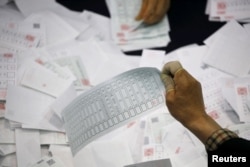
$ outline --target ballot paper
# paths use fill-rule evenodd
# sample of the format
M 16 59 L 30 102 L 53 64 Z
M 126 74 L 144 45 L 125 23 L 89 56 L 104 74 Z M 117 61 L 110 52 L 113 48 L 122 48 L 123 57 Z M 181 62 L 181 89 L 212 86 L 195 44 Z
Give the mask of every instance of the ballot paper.
M 38 22 L 42 23 L 45 27 L 46 35 L 46 46 L 50 46 L 70 40 L 75 39 L 79 34 L 79 32 L 70 25 L 59 16 L 53 12 L 49 11 L 42 11 L 44 12 L 36 13 L 35 13 L 29 16 L 26 20 L 32 22 Z
M 39 136 L 39 131 L 35 130 L 27 130 L 21 129 L 17 129 L 15 130 L 16 140 L 16 144 L 17 160 L 18 166 L 29 166 L 38 161 L 41 157 L 40 145 Z
M 74 75 L 76 79 L 74 82 L 74 85 L 76 89 L 86 89 L 90 84 L 87 73 L 80 57 L 78 56 L 72 56 L 68 57 L 64 57 L 56 59 L 55 62 L 59 64 L 59 65 L 63 67 L 67 67 Z
M 56 157 L 61 160 L 66 167 L 74 167 L 73 163 L 73 159 L 71 151 L 69 146 L 67 145 L 56 145 L 50 144 L 49 150 L 52 155 L 52 157 Z
M 137 1 L 131 0 L 126 1 L 118 0 L 120 1 L 112 0 L 106 0 L 107 5 L 109 9 L 111 16 L 111 25 L 112 37 L 115 42 L 120 45 L 122 49 L 127 51 L 132 50 L 140 49 L 147 47 L 153 47 L 157 44 L 162 46 L 162 43 L 158 41 L 163 41 L 165 47 L 169 41 L 167 37 L 169 30 L 169 26 L 167 17 L 164 17 L 159 23 L 152 25 L 146 25 L 141 21 L 136 21 L 135 18 L 140 10 L 141 5 L 142 1 L 140 0 L 135 0 Z M 156 42 L 158 43 L 153 43 Z
M 0 156 L 5 156 L 9 154 L 15 153 L 16 149 L 16 148 L 15 144 L 0 144 Z
M 77 40 L 83 40 L 92 39 L 104 41 L 110 41 L 112 40 L 110 26 L 110 18 L 104 16 L 93 12 L 92 11 L 84 10 L 80 15 L 81 18 L 83 18 L 83 20 L 89 24 L 89 26 L 86 30 L 81 32 L 81 33 L 77 38 Z M 103 26 L 98 26 L 101 25 Z
M 250 48 L 249 48 L 248 44 L 250 40 L 250 37 L 242 26 L 238 25 L 238 23 L 234 22 L 230 22 L 223 27 L 218 31 L 217 31 L 215 35 L 212 35 L 213 37 L 211 37 L 209 41 L 211 41 L 211 38 L 212 38 L 212 43 L 208 44 L 209 48 L 206 55 L 204 56 L 203 61 L 204 63 L 216 68 L 222 71 L 230 74 L 234 76 L 241 76 L 248 75 L 250 72 L 250 65 L 248 62 L 250 61 L 250 57 L 248 56 L 250 52 Z
M 0 132 L 1 130 L 0 137 L 0 143 L 9 144 L 14 144 L 15 142 L 15 133 L 12 129 L 11 131 L 10 125 L 8 121 L 9 120 L 3 119 L 5 118 L 0 118 Z
M 248 0 L 226 0 L 228 1 L 222 0 L 207 0 L 209 1 L 207 4 L 206 10 L 206 14 L 209 14 L 209 19 L 212 21 L 222 21 L 235 20 L 239 20 L 245 22 L 249 22 L 250 16 L 250 1 Z
M 250 79 L 249 77 L 247 78 L 242 78 L 235 80 L 234 84 L 235 96 L 236 94 L 237 109 L 236 111 L 239 115 L 241 121 L 246 122 L 250 122 L 250 83 Z
M 5 118 L 21 123 L 28 124 L 37 124 L 44 118 L 46 114 L 49 110 L 49 107 L 52 103 L 56 99 L 50 96 L 31 89 L 19 86 L 8 86 L 7 92 L 6 103 L 6 109 Z
M 3 157 L 0 157 L 0 161 L 1 163 L 0 164 L 5 167 L 5 166 L 8 167 L 18 167 L 17 164 L 17 158 L 15 153 L 11 154 L 10 154 Z
M 76 155 L 82 148 L 95 139 L 116 128 L 126 123 L 150 112 L 164 105 L 164 86 L 160 78 L 160 72 L 156 68 L 140 68 L 128 71 L 113 78 L 95 87 L 79 96 L 65 108 L 62 114 L 65 124 L 65 128 L 73 155 Z
M 7 86 L 10 85 L 14 85 L 16 84 L 17 74 L 17 55 L 12 53 L 0 53 L 0 79 L 1 77 L 0 86 L 0 100 L 5 100 L 7 91 Z
M 73 80 L 68 80 L 61 77 L 54 73 L 39 65 L 35 66 L 34 66 L 27 69 L 26 70 L 24 74 L 20 84 L 26 86 L 45 93 L 54 97 L 58 97 L 59 96 L 71 85 L 72 81 Z
M 0 34 L 1 32 L 0 40 L 0 44 L 5 46 L 12 47 L 28 49 L 27 48 L 37 47 L 38 45 L 39 39 L 34 33 L 30 32 L 19 32 L 15 29 L 9 26 L 0 26 Z

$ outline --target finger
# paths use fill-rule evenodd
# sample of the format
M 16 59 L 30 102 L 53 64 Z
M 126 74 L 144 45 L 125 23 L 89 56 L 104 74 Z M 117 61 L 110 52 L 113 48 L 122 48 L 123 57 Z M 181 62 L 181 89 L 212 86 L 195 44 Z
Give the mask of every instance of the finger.
M 168 75 L 172 77 L 174 77 L 175 74 L 176 76 L 176 73 L 182 70 L 183 70 L 183 68 L 179 61 L 171 61 L 173 62 L 169 62 L 165 64 L 162 70 L 162 73 Z
M 148 0 L 147 8 L 146 9 L 143 16 L 144 23 L 147 23 L 147 21 L 151 16 L 152 15 L 153 15 L 155 11 L 154 11 L 159 0 Z
M 147 24 L 154 24 L 162 20 L 164 17 L 166 13 L 170 6 L 170 0 L 158 0 L 158 3 L 155 3 L 154 9 L 153 12 L 154 10 L 153 14 L 152 12 L 150 16 L 144 19 L 144 22 Z
M 146 11 L 148 3 L 148 0 L 143 0 L 141 6 L 141 8 L 138 14 L 135 19 L 138 20 L 138 21 L 143 19 L 144 14 Z
M 167 74 L 163 74 L 162 72 L 161 77 L 161 78 L 163 82 L 167 93 L 173 90 L 175 90 L 175 85 L 173 80 L 172 77 Z

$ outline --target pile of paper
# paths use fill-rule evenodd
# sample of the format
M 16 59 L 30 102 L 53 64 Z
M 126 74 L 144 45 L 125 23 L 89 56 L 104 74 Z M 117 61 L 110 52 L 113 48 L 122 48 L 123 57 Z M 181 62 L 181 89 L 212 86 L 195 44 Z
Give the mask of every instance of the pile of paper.
M 222 21 L 237 20 L 243 22 L 250 22 L 250 0 L 207 0 L 206 10 L 205 12 L 208 16 L 209 14 L 209 20 L 214 21 Z
M 11 3 L 5 2 L 1 3 L 0 12 L 0 66 L 1 70 L 0 75 L 0 150 L 0 166 L 8 167 L 23 166 L 30 166 L 38 161 L 41 162 L 58 162 L 58 165 L 69 167 L 73 165 L 72 157 L 67 137 L 63 125 L 60 113 L 65 106 L 78 95 L 95 85 L 113 76 L 138 66 L 138 58 L 132 58 L 126 57 L 114 43 L 110 40 L 109 33 L 109 19 L 105 17 L 89 11 L 79 12 L 73 12 L 53 1 L 43 2 L 45 1 L 35 1 L 17 0 Z M 103 27 L 97 26 L 100 21 L 107 25 Z M 48 156 L 49 152 L 54 156 L 52 159 L 44 156 Z
M 115 42 L 119 45 L 122 50 L 127 51 L 143 49 L 145 48 L 160 47 L 166 46 L 170 41 L 169 33 L 170 29 L 167 17 L 166 15 L 159 23 L 150 26 L 146 25 L 141 21 L 136 21 L 135 18 L 137 15 L 139 13 L 142 1 L 140 0 L 125 0 L 127 1 L 119 0 L 106 0 L 110 12 L 111 18 L 111 23 L 112 37 Z

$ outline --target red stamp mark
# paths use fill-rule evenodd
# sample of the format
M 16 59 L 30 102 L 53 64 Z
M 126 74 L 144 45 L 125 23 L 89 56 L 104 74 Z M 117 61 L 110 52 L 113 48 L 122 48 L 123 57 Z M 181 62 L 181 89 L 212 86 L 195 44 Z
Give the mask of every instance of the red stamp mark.
M 247 95 L 248 93 L 247 92 L 247 88 L 245 87 L 238 87 L 237 90 L 238 95 Z
M 181 153 L 180 152 L 181 148 L 179 147 L 178 146 L 175 152 L 175 154 Z
M 224 2 L 221 2 L 217 3 L 217 11 L 218 9 L 217 13 L 220 14 L 225 14 L 226 10 L 226 3 Z
M 122 29 L 120 30 L 126 31 L 130 29 L 130 26 L 126 24 L 122 24 L 120 28 Z
M 144 156 L 152 156 L 154 153 L 154 149 L 152 148 L 148 148 L 144 150 Z
M 6 58 L 12 58 L 13 56 L 13 54 L 9 53 L 5 53 L 4 56 Z
M 31 42 L 33 42 L 35 39 L 35 37 L 31 35 L 26 35 L 25 39 Z
M 43 65 L 45 63 L 40 59 L 36 59 L 35 61 L 40 64 Z
M 220 10 L 226 10 L 226 3 L 224 2 L 220 2 L 218 3 L 217 4 L 217 9 Z
M 136 122 L 129 122 L 131 123 L 127 124 L 127 128 L 128 128 L 132 127 L 135 123 Z
M 88 79 L 82 79 L 81 81 L 83 85 L 88 86 L 90 85 L 90 83 Z
M 0 108 L 1 110 L 5 110 L 5 104 L 4 103 L 0 103 Z
M 125 34 L 121 32 L 119 32 L 115 35 L 118 35 L 116 36 L 120 38 L 125 37 Z

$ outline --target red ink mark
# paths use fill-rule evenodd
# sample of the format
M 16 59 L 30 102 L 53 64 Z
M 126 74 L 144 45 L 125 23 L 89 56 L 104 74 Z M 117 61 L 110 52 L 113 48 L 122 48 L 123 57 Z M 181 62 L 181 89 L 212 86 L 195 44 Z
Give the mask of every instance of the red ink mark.
M 9 53 L 5 53 L 4 56 L 6 58 L 12 58 L 13 56 L 13 54 Z
M 124 33 L 120 32 L 119 31 L 116 35 L 118 36 L 116 37 L 124 37 L 126 35 Z
M 226 10 L 226 3 L 224 2 L 219 2 L 217 5 L 217 9 L 220 10 Z
M 154 149 L 152 148 L 147 148 L 149 149 L 145 149 L 144 152 L 144 156 L 152 156 L 154 153 Z
M 130 26 L 126 24 L 122 24 L 121 26 L 121 30 L 126 31 L 130 29 Z
M 90 85 L 90 83 L 88 79 L 82 79 L 81 81 L 83 85 L 88 86 Z
M 5 98 L 6 98 L 7 92 L 0 92 L 0 97 Z
M 179 147 L 178 147 L 175 152 L 175 154 L 178 154 L 180 152 L 181 148 Z
M 40 64 L 43 65 L 45 63 L 40 59 L 36 59 L 35 61 Z
M 208 113 L 213 119 L 218 119 L 219 117 L 218 113 L 215 111 L 210 111 L 212 112 Z
M 238 87 L 237 90 L 238 95 L 247 95 L 248 93 L 247 92 L 247 88 L 245 87 Z
M 131 122 L 127 125 L 127 129 L 128 128 L 132 127 L 135 123 L 136 122 Z
M 0 108 L 1 110 L 5 110 L 5 104 L 4 103 L 0 103 Z
M 35 37 L 31 35 L 26 35 L 25 39 L 31 42 L 33 42 L 35 39 Z

